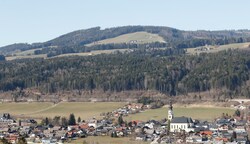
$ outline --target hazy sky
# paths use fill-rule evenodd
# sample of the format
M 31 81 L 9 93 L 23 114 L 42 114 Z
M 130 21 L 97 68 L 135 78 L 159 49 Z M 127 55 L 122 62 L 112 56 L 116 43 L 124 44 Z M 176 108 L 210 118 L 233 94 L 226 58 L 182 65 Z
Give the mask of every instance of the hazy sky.
M 250 0 L 0 0 L 0 46 L 14 43 L 23 42 L 33 43 L 34 42 L 43 42 L 51 39 L 71 31 L 93 27 L 100 26 L 103 28 L 128 25 L 146 25 L 167 26 L 185 30 L 198 30 L 203 29 L 207 30 L 244 29 L 250 29 Z

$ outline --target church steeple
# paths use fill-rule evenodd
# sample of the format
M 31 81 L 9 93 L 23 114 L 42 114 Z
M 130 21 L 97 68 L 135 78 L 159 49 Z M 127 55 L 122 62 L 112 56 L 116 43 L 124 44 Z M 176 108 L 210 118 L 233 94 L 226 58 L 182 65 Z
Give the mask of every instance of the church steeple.
M 174 116 L 173 111 L 172 101 L 169 102 L 168 113 L 168 120 L 172 121 L 170 120 L 172 120 Z

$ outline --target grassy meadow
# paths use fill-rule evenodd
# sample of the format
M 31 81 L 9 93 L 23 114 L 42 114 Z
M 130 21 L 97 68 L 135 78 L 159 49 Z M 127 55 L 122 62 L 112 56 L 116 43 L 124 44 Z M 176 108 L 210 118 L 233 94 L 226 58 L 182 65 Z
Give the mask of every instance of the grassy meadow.
M 56 104 L 48 103 L 44 102 L 46 103 L 1 103 L 0 106 L 0 113 L 8 112 L 9 113 L 18 117 L 32 117 L 37 119 L 46 117 L 50 117 L 52 118 L 55 116 L 63 116 L 68 117 L 72 112 L 77 117 L 81 116 L 81 119 L 87 119 L 92 118 L 94 117 L 99 118 L 101 113 L 104 112 L 109 112 L 122 106 L 126 104 L 124 103 L 114 102 L 99 102 L 95 103 L 87 102 L 63 102 Z
M 98 102 L 94 103 L 90 102 L 63 102 L 56 104 L 46 102 L 42 103 L 38 103 L 34 102 L 35 103 L 0 103 L 0 113 L 4 113 L 7 112 L 18 117 L 31 117 L 37 119 L 46 117 L 63 116 L 68 117 L 70 113 L 74 113 L 76 117 L 80 117 L 86 120 L 94 117 L 96 118 L 100 118 L 100 114 L 104 112 L 110 112 L 116 109 L 125 105 L 125 102 Z M 222 113 L 227 113 L 231 116 L 235 110 L 230 108 L 201 106 L 199 107 L 186 106 L 186 107 L 178 105 L 179 106 L 174 106 L 174 116 L 184 116 L 191 117 L 195 119 L 209 120 L 209 121 L 213 120 L 217 117 L 222 115 Z M 136 114 L 130 115 L 123 118 L 128 121 L 135 120 L 140 120 L 144 121 L 153 119 L 158 120 L 162 119 L 167 117 L 168 107 L 161 107 L 163 108 L 149 110 Z
M 222 115 L 222 113 L 227 113 L 230 115 L 232 115 L 233 114 L 235 110 L 234 109 L 219 107 L 192 107 L 174 106 L 173 112 L 174 110 L 174 116 L 178 117 L 182 116 L 191 117 L 194 119 L 198 119 L 211 121 L 218 117 Z M 159 120 L 165 118 L 167 118 L 168 114 L 168 108 L 166 107 L 162 107 L 164 108 L 150 110 L 137 114 L 131 115 L 125 118 L 127 121 L 136 120 L 141 120 L 143 121 L 155 119 L 155 120 Z
M 114 38 L 111 38 L 107 39 L 94 42 L 86 45 L 87 46 L 91 46 L 101 44 L 119 43 L 128 43 L 132 41 L 137 41 L 137 43 L 141 43 L 141 44 L 145 43 L 160 42 L 165 42 L 163 38 L 160 36 L 159 35 L 146 32 L 134 32 L 136 33 L 131 33 L 118 36 Z
M 51 103 L 44 102 L 42 103 L 0 103 L 0 113 L 7 113 L 5 112 L 15 115 L 29 115 L 30 113 L 34 113 L 43 109 L 45 109 L 54 105 Z

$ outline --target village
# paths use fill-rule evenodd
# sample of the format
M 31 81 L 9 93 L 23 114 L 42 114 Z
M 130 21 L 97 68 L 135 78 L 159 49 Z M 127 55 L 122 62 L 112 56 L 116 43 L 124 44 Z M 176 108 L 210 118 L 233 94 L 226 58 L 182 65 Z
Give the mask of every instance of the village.
M 39 123 L 32 119 L 21 119 L 17 120 L 12 118 L 11 114 L 5 113 L 0 116 L 0 136 L 2 143 L 22 143 L 20 142 L 31 144 L 36 143 L 49 144 L 72 143 L 76 140 L 82 139 L 83 142 L 85 137 L 99 137 L 104 136 L 112 138 L 123 137 L 129 137 L 134 141 L 144 141 L 151 144 L 168 143 L 187 143 L 224 144 L 241 144 L 250 143 L 248 139 L 248 133 L 250 126 L 250 119 L 248 112 L 250 107 L 244 107 L 245 112 L 243 117 L 243 110 L 242 105 L 237 107 L 233 117 L 223 113 L 221 117 L 212 122 L 198 120 L 183 116 L 179 117 L 174 117 L 174 108 L 171 101 L 165 111 L 169 114 L 167 118 L 160 120 L 154 120 L 144 121 L 136 120 L 128 122 L 122 119 L 128 115 L 151 109 L 152 105 L 145 105 L 137 103 L 130 103 L 111 112 L 100 114 L 104 118 L 100 119 L 92 118 L 88 120 L 73 120 L 73 123 L 61 124 L 53 122 L 47 119 L 44 120 L 42 124 L 37 124 Z M 56 117 L 53 120 L 57 122 Z

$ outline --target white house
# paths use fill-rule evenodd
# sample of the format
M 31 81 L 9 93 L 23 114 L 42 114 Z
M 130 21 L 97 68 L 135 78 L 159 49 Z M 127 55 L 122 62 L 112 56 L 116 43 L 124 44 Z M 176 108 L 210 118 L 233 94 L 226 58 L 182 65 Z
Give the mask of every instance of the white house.
M 183 117 L 185 116 L 181 117 L 175 117 L 171 120 L 170 125 L 170 132 L 181 132 L 179 131 L 184 130 L 186 132 L 194 131 L 194 127 L 193 129 L 194 124 L 192 119 L 187 117 Z

